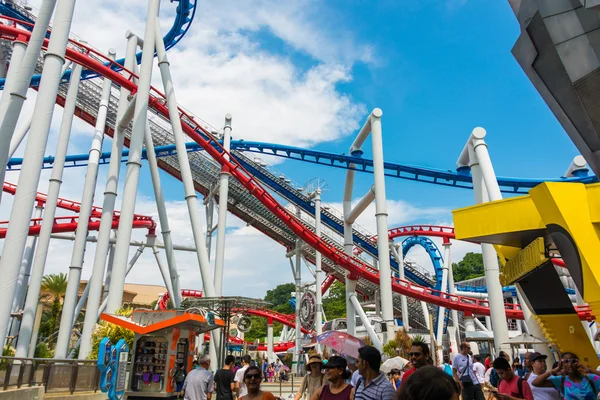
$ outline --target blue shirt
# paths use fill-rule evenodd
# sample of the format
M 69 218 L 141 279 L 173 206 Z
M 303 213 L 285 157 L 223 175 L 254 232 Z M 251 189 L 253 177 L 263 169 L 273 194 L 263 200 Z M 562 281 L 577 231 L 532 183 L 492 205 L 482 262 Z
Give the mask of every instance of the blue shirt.
M 564 391 L 563 395 L 565 400 L 596 400 L 599 392 L 600 392 L 600 377 L 593 374 L 587 374 L 587 377 L 584 376 L 580 382 L 576 383 L 570 380 L 569 376 L 550 376 L 548 379 L 557 389 L 560 392 Z M 590 381 L 593 383 L 593 387 L 590 386 Z
M 374 399 L 383 400 L 396 400 L 396 391 L 392 384 L 388 381 L 383 373 L 380 373 L 379 376 L 369 382 L 368 386 L 365 386 L 364 378 L 360 378 L 355 389 L 355 396 L 354 400 L 370 400 Z

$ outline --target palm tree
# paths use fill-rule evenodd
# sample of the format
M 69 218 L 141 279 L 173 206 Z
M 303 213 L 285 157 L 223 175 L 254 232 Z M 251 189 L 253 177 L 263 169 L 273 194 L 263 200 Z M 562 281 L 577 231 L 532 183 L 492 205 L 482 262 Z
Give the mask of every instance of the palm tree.
M 42 280 L 41 291 L 42 293 L 41 298 L 47 301 L 52 300 L 51 310 L 44 324 L 47 330 L 47 334 L 49 335 L 55 332 L 58 326 L 58 325 L 62 311 L 62 302 L 64 298 L 67 286 L 67 273 L 61 273 L 59 274 L 52 274 L 44 276 Z

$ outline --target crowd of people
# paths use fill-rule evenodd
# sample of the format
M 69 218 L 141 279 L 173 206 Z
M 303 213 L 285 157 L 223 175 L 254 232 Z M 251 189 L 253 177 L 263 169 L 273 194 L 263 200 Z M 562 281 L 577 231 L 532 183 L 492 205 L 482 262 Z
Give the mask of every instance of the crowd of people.
M 440 366 L 434 366 L 429 347 L 424 341 L 414 341 L 409 352 L 409 363 L 402 369 L 393 369 L 387 374 L 380 371 L 382 360 L 380 352 L 372 346 L 365 346 L 359 349 L 357 359 L 335 355 L 325 360 L 318 354 L 311 355 L 306 366 L 307 372 L 294 399 L 328 400 L 483 400 L 492 398 L 502 400 L 522 399 L 533 400 L 600 400 L 600 372 L 582 364 L 574 353 L 565 352 L 549 371 L 546 362 L 548 356 L 535 352 L 524 353 L 522 364 L 520 359 L 511 361 L 509 355 L 502 351 L 494 361 L 490 356 L 473 355 L 469 343 L 461 342 L 459 353 L 451 360 L 446 356 Z M 250 355 L 242 356 L 241 365 L 237 365 L 233 356 L 226 356 L 224 366 L 213 375 L 209 370 L 210 358 L 205 355 L 198 360 L 197 366 L 181 379 L 180 368 L 174 373 L 174 382 L 179 396 L 187 400 L 211 400 L 214 392 L 218 400 L 275 400 L 275 395 L 261 389 L 261 382 L 273 382 L 276 376 L 285 370 L 282 362 L 253 364 Z

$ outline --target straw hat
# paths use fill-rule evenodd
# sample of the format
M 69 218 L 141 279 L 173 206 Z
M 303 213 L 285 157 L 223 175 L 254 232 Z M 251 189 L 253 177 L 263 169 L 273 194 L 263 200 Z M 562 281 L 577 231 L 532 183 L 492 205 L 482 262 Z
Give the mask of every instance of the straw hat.
M 310 368 L 310 364 L 317 363 L 323 364 L 323 362 L 320 354 L 314 354 L 310 356 L 307 365 L 306 363 L 307 369 Z

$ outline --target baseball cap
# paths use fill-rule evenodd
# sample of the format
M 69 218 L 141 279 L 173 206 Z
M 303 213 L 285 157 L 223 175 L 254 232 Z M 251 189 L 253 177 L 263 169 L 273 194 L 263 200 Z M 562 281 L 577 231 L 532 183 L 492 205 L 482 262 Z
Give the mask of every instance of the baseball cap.
M 345 358 L 338 356 L 331 356 L 328 360 L 328 362 L 322 367 L 325 369 L 337 368 L 346 369 L 347 365 L 347 362 Z
M 544 355 L 538 352 L 532 352 L 530 358 L 530 362 L 533 362 L 538 359 L 547 359 L 547 355 Z

